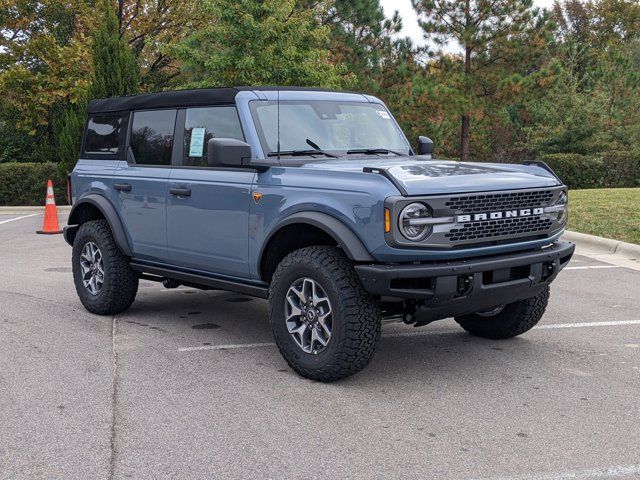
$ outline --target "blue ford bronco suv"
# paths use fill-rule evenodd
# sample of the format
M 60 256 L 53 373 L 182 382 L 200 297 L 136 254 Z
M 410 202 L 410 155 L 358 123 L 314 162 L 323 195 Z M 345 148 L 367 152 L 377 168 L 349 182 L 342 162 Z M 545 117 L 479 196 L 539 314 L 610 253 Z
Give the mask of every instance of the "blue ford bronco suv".
M 71 247 L 75 287 L 82 303 L 90 312 L 109 316 L 126 310 L 134 301 L 140 279 L 160 281 L 167 288 L 185 286 L 232 291 L 268 299 L 270 320 L 277 345 L 291 368 L 304 377 L 320 381 L 338 380 L 364 368 L 373 356 L 384 320 L 398 319 L 418 327 L 451 316 L 470 334 L 493 339 L 511 338 L 529 330 L 541 319 L 549 298 L 549 286 L 574 253 L 574 245 L 559 240 L 567 221 L 567 188 L 544 163 L 506 164 L 464 163 L 432 159 L 433 142 L 421 136 L 414 151 L 388 109 L 378 98 L 362 94 L 291 88 L 226 88 L 176 91 L 91 101 L 79 160 L 71 176 L 73 205 L 64 236 Z

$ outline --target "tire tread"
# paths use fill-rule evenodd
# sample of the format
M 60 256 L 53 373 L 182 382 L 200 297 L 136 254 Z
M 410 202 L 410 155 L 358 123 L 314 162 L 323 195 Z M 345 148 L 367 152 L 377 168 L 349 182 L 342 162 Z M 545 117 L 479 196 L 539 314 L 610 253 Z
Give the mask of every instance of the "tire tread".
M 139 280 L 137 275 L 131 268 L 127 258 L 120 250 L 114 240 L 109 226 L 106 220 L 101 219 L 89 221 L 81 225 L 74 240 L 73 251 L 74 281 L 77 293 L 84 307 L 92 313 L 100 315 L 115 315 L 129 308 L 135 299 L 137 293 Z M 105 273 L 108 277 L 103 285 L 103 289 L 97 297 L 90 297 L 76 271 L 76 263 L 79 259 L 81 249 L 88 239 L 96 239 L 102 251 Z
M 547 286 L 541 293 L 534 297 L 517 302 L 506 306 L 505 309 L 494 317 L 483 317 L 475 314 L 467 315 L 455 318 L 456 322 L 465 330 L 473 335 L 490 339 L 506 339 L 518 336 L 530 330 L 540 321 L 546 310 L 550 296 L 550 290 Z
M 361 370 L 371 361 L 381 334 L 381 324 L 379 307 L 360 283 L 352 264 L 337 247 L 313 246 L 294 251 L 282 260 L 274 274 L 270 289 L 270 321 L 272 325 L 277 320 L 274 306 L 276 290 L 282 282 L 281 278 L 287 270 L 301 264 L 324 269 L 333 280 L 340 295 L 341 310 L 344 314 L 341 320 L 344 326 L 343 334 L 335 355 L 329 363 L 321 368 L 313 369 L 305 368 L 297 363 L 274 327 L 274 336 L 280 352 L 290 367 L 303 377 L 318 381 L 329 382 L 344 378 L 354 374 Z

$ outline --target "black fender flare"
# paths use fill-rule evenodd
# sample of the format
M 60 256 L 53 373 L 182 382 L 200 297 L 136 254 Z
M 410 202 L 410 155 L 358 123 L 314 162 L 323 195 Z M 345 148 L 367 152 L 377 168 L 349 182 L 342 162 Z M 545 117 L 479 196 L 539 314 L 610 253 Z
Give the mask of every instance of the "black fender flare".
M 284 227 L 293 224 L 307 224 L 316 227 L 325 232 L 333 238 L 344 251 L 348 258 L 357 262 L 374 262 L 375 260 L 361 241 L 351 229 L 341 221 L 326 213 L 310 211 L 306 211 L 296 213 L 277 223 L 271 230 L 263 243 L 260 253 L 259 260 L 259 266 L 261 264 L 266 247 L 276 233 Z
M 81 213 L 84 205 L 91 205 L 100 211 L 109 225 L 116 244 L 123 254 L 132 258 L 132 251 L 127 238 L 123 224 L 120 218 L 111 202 L 103 196 L 98 194 L 88 194 L 80 199 L 77 203 L 74 204 L 70 212 L 68 220 L 68 224 L 64 229 L 64 236 L 65 240 L 69 245 L 73 245 L 73 240 L 78 229 L 82 221 L 82 217 Z

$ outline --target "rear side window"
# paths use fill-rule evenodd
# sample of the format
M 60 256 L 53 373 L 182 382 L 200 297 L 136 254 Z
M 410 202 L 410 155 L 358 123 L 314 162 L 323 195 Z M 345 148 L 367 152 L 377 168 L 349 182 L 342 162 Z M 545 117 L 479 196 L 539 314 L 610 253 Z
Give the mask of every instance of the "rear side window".
M 152 111 L 139 111 L 134 113 L 131 133 L 130 144 L 136 164 L 149 165 L 170 165 L 172 153 L 174 132 L 176 117 L 176 110 L 156 110 Z
M 91 155 L 111 155 L 118 154 L 123 120 L 120 115 L 93 115 L 89 117 L 87 125 L 84 146 L 84 153 Z
M 244 141 L 244 137 L 237 112 L 235 106 L 212 107 L 192 108 L 186 110 L 184 138 L 184 166 L 207 166 L 207 142 L 213 138 L 231 138 Z

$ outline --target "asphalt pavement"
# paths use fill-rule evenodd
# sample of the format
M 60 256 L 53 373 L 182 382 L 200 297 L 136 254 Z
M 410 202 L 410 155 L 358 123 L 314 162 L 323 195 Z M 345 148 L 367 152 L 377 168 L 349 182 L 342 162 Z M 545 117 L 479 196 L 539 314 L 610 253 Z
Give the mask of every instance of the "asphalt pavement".
M 0 215 L 0 479 L 266 479 L 305 478 L 540 479 L 640 478 L 640 272 L 577 256 L 553 284 L 550 308 L 538 328 L 510 341 L 489 341 L 469 336 L 450 319 L 418 329 L 400 324 L 385 325 L 377 356 L 363 372 L 340 382 L 325 384 L 304 380 L 290 370 L 271 341 L 266 302 L 236 294 L 180 288 L 168 291 L 159 284 L 143 281 L 132 309 L 115 317 L 99 317 L 86 312 L 76 297 L 71 274 L 71 250 L 60 236 L 35 235 L 43 216 Z

